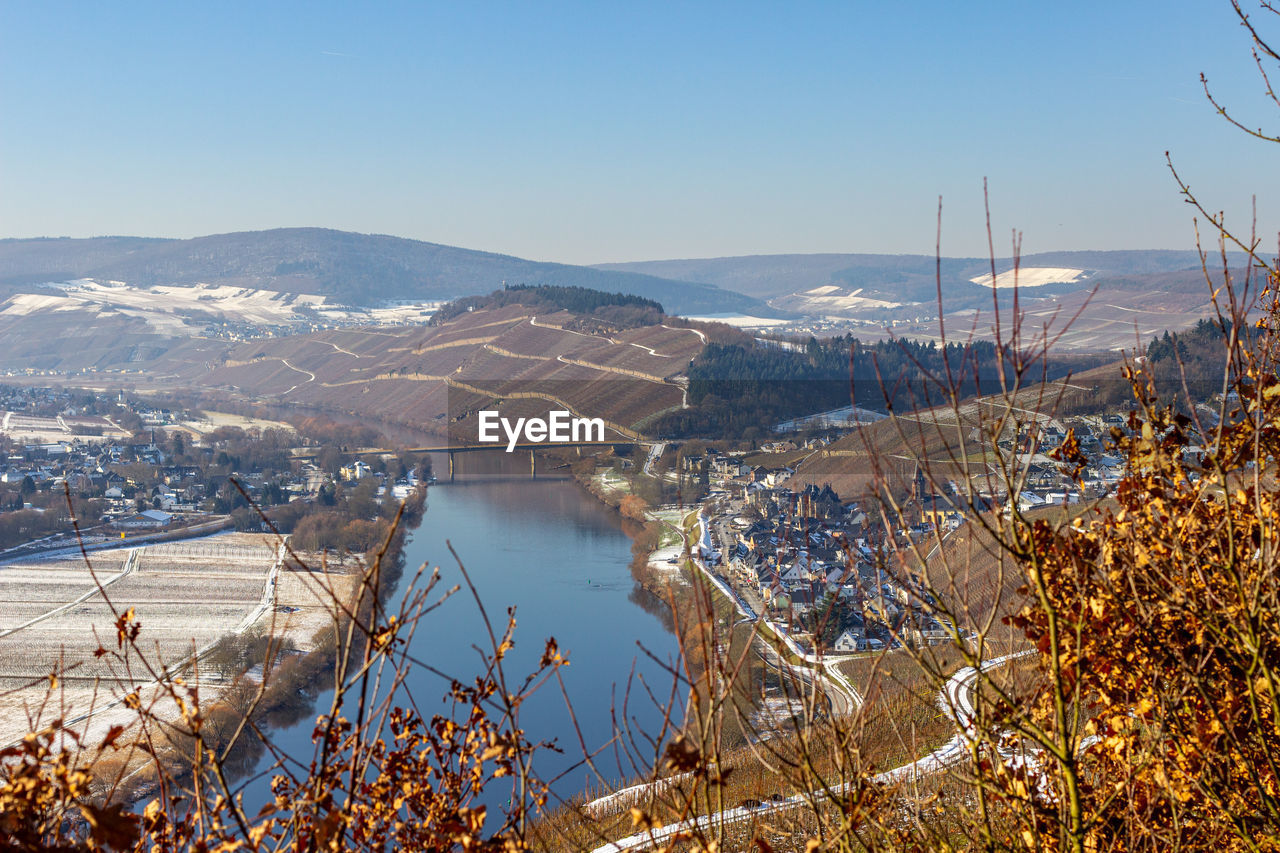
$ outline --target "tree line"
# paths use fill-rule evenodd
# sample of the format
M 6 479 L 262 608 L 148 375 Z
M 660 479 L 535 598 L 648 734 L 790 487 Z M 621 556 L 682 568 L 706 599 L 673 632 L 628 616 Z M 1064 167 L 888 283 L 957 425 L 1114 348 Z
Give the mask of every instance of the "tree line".
M 806 342 L 761 339 L 735 343 L 709 343 L 689 366 L 689 408 L 665 416 L 657 425 L 656 433 L 666 436 L 710 436 L 720 438 L 753 438 L 770 424 L 853 404 L 872 411 L 906 410 L 943 403 L 939 380 L 950 370 L 959 380 L 957 388 L 967 395 L 998 388 L 1000 371 L 1008 369 L 1008 356 L 987 340 L 941 346 L 933 342 L 894 340 L 866 343 L 848 334 L 822 340 L 812 337 Z M 1066 367 L 1049 367 L 1049 378 L 1066 372 Z

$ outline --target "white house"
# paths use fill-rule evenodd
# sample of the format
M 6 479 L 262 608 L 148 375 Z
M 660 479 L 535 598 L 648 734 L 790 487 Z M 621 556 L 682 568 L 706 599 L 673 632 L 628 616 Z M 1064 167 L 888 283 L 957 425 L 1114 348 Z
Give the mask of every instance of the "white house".
M 883 641 L 876 638 L 867 638 L 865 630 L 858 628 L 850 628 L 842 632 L 837 638 L 833 646 L 834 651 L 844 653 L 881 650 L 885 647 Z
M 1047 505 L 1045 499 L 1034 493 L 1025 491 L 1020 493 L 1017 499 L 1018 509 L 1023 512 Z
M 795 472 L 787 466 L 767 472 L 765 479 L 766 486 L 775 487 L 789 478 Z

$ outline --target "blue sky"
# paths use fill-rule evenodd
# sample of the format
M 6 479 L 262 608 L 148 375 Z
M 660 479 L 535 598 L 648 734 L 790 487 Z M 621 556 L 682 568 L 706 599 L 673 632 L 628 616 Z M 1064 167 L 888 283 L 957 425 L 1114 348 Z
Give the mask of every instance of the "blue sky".
M 1246 36 L 1225 0 L 1122 2 L 560 3 L 71 4 L 0 1 L 0 236 L 179 236 L 305 224 L 392 235 L 573 263 L 791 252 L 932 253 L 938 195 L 944 202 L 944 254 L 985 255 L 981 180 L 990 179 L 998 253 L 1007 254 L 1010 228 L 1022 229 L 1026 252 L 1066 249 L 1189 248 L 1192 218 L 1163 162 L 1165 149 L 1207 203 L 1247 229 L 1253 193 L 1264 231 L 1280 226 L 1280 149 L 1248 138 L 1216 117 L 1200 90 L 1199 73 L 1251 124 L 1280 128 L 1280 110 L 1264 101 Z M 1257 16 L 1280 43 L 1280 27 Z

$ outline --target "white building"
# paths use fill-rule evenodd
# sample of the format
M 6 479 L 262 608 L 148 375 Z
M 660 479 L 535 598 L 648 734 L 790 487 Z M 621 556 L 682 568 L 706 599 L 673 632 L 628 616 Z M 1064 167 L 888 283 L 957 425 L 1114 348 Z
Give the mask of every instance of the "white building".
M 153 509 L 143 511 L 134 515 L 115 521 L 114 525 L 121 528 L 134 529 L 161 528 L 169 524 L 173 517 L 171 513 Z

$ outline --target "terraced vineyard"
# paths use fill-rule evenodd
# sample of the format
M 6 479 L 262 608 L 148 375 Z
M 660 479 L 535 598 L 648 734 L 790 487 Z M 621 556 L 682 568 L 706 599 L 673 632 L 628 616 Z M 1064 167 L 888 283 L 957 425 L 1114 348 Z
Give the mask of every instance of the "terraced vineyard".
M 102 327 L 101 347 L 60 349 L 57 360 L 39 366 L 72 374 L 76 383 L 132 384 L 138 387 L 218 389 L 249 400 L 297 404 L 386 421 L 446 437 L 450 419 L 477 409 L 511 407 L 517 399 L 526 415 L 545 415 L 548 410 L 568 408 L 582 417 L 603 417 L 615 436 L 635 437 L 656 415 L 685 405 L 684 373 L 705 342 L 697 330 L 664 326 L 648 326 L 605 335 L 570 329 L 578 318 L 565 310 L 536 316 L 525 306 L 515 304 L 466 312 L 441 325 L 337 330 L 235 343 L 208 339 L 166 339 L 151 334 L 143 344 L 109 346 L 108 317 L 84 318 L 89 326 Z M 0 366 L 17 358 L 26 365 L 32 353 L 0 353 Z M 70 381 L 61 373 L 46 380 Z M 527 404 L 538 399 L 542 408 Z
M 131 692 L 155 699 L 154 681 L 159 672 L 179 670 L 208 696 L 239 675 L 208 659 L 195 671 L 190 664 L 228 634 L 269 630 L 305 648 L 317 631 L 330 624 L 334 597 L 349 595 L 357 580 L 339 564 L 323 574 L 290 564 L 275 537 L 251 534 L 230 534 L 180 542 L 94 553 L 91 567 L 76 559 L 36 559 L 0 566 L 0 722 L 0 744 L 10 743 L 59 719 L 98 731 L 113 723 L 128 724 L 134 715 L 120 700 Z M 115 625 L 117 616 L 131 608 L 140 626 L 138 653 L 121 660 Z

